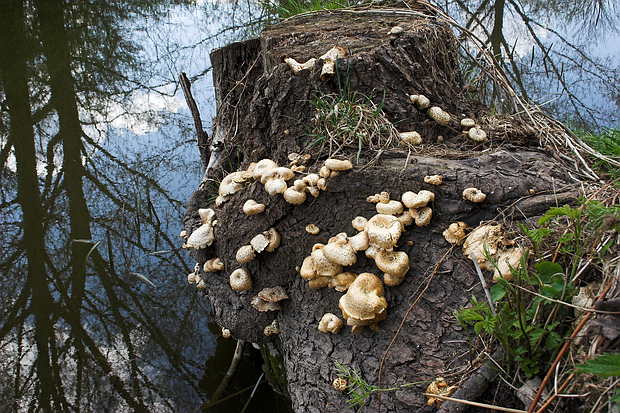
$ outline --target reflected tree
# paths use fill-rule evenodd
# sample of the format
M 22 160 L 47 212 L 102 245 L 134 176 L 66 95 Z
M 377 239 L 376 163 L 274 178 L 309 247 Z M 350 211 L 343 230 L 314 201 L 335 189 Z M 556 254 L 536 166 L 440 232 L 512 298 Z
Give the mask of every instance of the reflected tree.
M 555 115 L 569 121 L 576 127 L 595 128 L 599 126 L 613 126 L 618 120 L 618 98 L 620 91 L 617 80 L 620 75 L 620 63 L 595 48 L 599 45 L 591 41 L 594 33 L 599 37 L 618 34 L 618 23 L 620 19 L 616 2 L 608 0 L 554 1 L 524 0 L 445 0 L 443 5 L 449 13 L 462 23 L 465 29 L 479 37 L 495 57 L 498 69 L 510 80 L 516 90 L 527 99 L 543 105 Z M 493 82 L 483 83 L 481 89 L 487 96 L 487 100 L 499 109 L 504 102 Z M 464 68 L 465 73 L 473 83 L 477 80 L 478 70 L 472 65 Z
M 187 160 L 186 151 L 197 160 L 194 139 L 187 139 L 191 121 L 173 113 L 165 122 L 156 111 L 135 112 L 135 94 L 172 98 L 176 72 L 166 81 L 154 80 L 153 65 L 162 55 L 140 48 L 137 38 L 156 34 L 145 31 L 146 23 L 168 18 L 171 8 L 187 5 L 161 1 L 113 2 L 9 0 L 0 2 L 0 161 L 2 168 L 0 188 L 0 265 L 3 277 L 0 296 L 4 305 L 0 312 L 0 411 L 178 411 L 201 402 L 198 386 L 204 354 L 212 347 L 204 319 L 207 314 L 195 292 L 187 287 L 184 278 L 190 271 L 178 237 L 186 194 L 172 191 L 182 187 L 188 170 L 200 177 L 199 163 Z M 149 121 L 156 119 L 161 123 L 139 136 L 114 125 L 122 117 Z

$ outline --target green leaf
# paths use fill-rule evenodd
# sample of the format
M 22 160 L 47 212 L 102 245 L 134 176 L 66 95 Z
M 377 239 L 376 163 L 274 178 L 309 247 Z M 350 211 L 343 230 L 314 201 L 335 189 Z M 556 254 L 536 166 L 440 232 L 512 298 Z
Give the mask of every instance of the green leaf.
M 545 348 L 549 351 L 553 351 L 562 342 L 562 337 L 557 333 L 553 331 L 551 331 L 547 337 L 545 344 Z
M 564 275 L 563 268 L 559 264 L 548 261 L 542 261 L 534 265 L 541 279 L 545 283 L 550 283 L 554 275 L 559 274 Z
M 597 356 L 596 359 L 586 360 L 584 364 L 576 366 L 576 372 L 583 373 L 591 373 L 600 376 L 605 377 L 620 376 L 620 353 L 605 353 Z
M 490 292 L 491 298 L 493 302 L 496 302 L 502 299 L 506 294 L 506 290 L 505 290 L 503 285 L 498 283 L 493 286 L 490 290 Z

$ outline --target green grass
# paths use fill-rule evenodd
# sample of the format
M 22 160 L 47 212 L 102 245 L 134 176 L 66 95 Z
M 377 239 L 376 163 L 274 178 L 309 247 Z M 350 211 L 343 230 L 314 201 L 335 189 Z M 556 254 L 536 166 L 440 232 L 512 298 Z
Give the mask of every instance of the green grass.
M 620 160 L 620 129 L 605 129 L 598 133 L 594 133 L 582 130 L 575 130 L 575 134 L 591 147 L 602 154 Z M 611 180 L 620 178 L 620 167 L 611 164 L 605 161 L 599 160 L 594 160 L 594 168 L 603 175 Z
M 311 0 L 307 1 L 299 0 L 282 0 L 278 1 L 270 0 L 266 0 L 261 3 L 269 13 L 276 15 L 281 19 L 285 19 L 302 13 L 314 11 L 329 10 L 344 8 L 361 4 L 363 1 L 349 0 L 336 1 L 324 0 Z

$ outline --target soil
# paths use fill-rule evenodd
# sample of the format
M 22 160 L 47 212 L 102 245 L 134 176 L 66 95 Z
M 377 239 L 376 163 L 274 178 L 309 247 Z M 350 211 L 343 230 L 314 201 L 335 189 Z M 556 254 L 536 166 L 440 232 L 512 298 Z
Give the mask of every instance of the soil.
M 281 195 L 269 196 L 259 182 L 248 183 L 218 209 L 213 203 L 216 193 L 207 180 L 192 196 L 184 221 L 189 234 L 199 226 L 198 208 L 212 207 L 216 213 L 215 242 L 206 249 L 189 251 L 201 267 L 208 258 L 219 257 L 224 263 L 224 271 L 202 275 L 217 323 L 230 330 L 234 338 L 257 343 L 273 342 L 282 352 L 290 397 L 296 412 L 347 412 L 347 394 L 333 390 L 334 361 L 355 369 L 367 383 L 376 385 L 382 358 L 402 322 L 402 327 L 386 358 L 382 369 L 381 388 L 443 376 L 452 385 L 465 379 L 469 358 L 467 337 L 452 314 L 468 303 L 472 294 L 481 299 L 484 295 L 471 261 L 445 240 L 441 233 L 454 221 L 464 221 L 471 229 L 486 221 L 502 222 L 508 232 L 516 221 L 526 222 L 555 205 L 576 202 L 577 190 L 560 162 L 539 147 L 536 135 L 525 132 L 515 140 L 488 129 L 489 139 L 481 146 L 464 138 L 457 123 L 462 114 L 480 120 L 488 110 L 474 99 L 461 78 L 452 29 L 431 15 L 425 17 L 379 12 L 363 14 L 332 12 L 290 20 L 265 30 L 259 38 L 212 51 L 218 111 L 211 150 L 212 164 L 207 176 L 216 179 L 266 157 L 286 166 L 289 152 L 312 154 L 308 172 L 316 172 L 328 154 L 328 146 L 311 146 L 316 111 L 311 99 L 318 93 L 339 93 L 344 83 L 382 106 L 386 116 L 401 131 L 418 130 L 424 141 L 412 154 L 407 148 L 394 147 L 384 153 L 376 165 L 362 167 L 374 154 L 364 149 L 358 164 L 356 147 L 341 152 L 357 166 L 328 180 L 326 190 L 296 206 L 285 202 Z M 433 220 L 427 227 L 407 226 L 396 248 L 409 254 L 410 269 L 402 285 L 385 288 L 389 316 L 378 324 L 378 332 L 367 329 L 355 336 L 347 325 L 337 334 L 323 334 L 316 327 L 325 312 L 342 315 L 337 303 L 342 294 L 332 289 L 311 290 L 297 269 L 316 243 L 326 244 L 329 238 L 341 232 L 355 235 L 351 222 L 357 215 L 369 218 L 376 214 L 375 205 L 366 201 L 367 196 L 386 191 L 397 201 L 405 191 L 434 191 Z M 325 82 L 320 79 L 321 62 L 313 69 L 294 75 L 282 58 L 293 57 L 301 62 L 321 55 L 337 44 L 347 50 L 347 57 L 338 61 L 339 73 Z M 435 411 L 435 407 L 426 406 L 425 384 L 381 394 L 381 411 Z M 250 263 L 238 264 L 234 253 L 258 234 L 273 226 L 281 236 L 281 246 L 273 252 L 262 252 Z M 281 285 L 289 295 L 281 311 L 260 313 L 250 303 L 261 289 Z M 439 126 L 408 100 L 410 93 L 422 93 L 453 116 L 449 126 Z M 229 288 L 228 275 L 240 266 L 249 269 L 254 283 L 250 291 L 238 293 Z M 372 261 L 359 252 L 357 264 L 345 269 L 356 273 L 370 272 L 383 276 Z M 488 195 L 486 201 L 478 205 L 462 199 L 462 189 L 474 186 Z M 265 213 L 249 216 L 242 212 L 243 203 L 250 198 L 266 205 Z M 262 330 L 277 318 L 281 334 L 267 338 Z M 423 182 L 426 175 L 442 174 L 443 184 L 436 187 Z M 312 223 L 322 229 L 316 236 L 305 232 L 305 226 Z M 377 393 L 368 398 L 368 411 L 376 411 Z M 405 30 L 398 38 L 387 34 L 397 24 Z M 428 283 L 428 288 L 414 307 L 405 315 Z M 438 134 L 445 138 L 437 144 Z

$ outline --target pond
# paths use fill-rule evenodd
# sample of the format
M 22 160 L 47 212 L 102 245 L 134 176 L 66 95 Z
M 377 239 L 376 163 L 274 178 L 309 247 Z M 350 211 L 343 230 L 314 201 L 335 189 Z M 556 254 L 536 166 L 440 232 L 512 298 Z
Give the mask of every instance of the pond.
M 186 279 L 194 269 L 179 237 L 187 202 L 203 176 L 193 121 L 178 82 L 180 72 L 188 74 L 206 132 L 216 111 L 208 52 L 227 43 L 254 37 L 273 15 L 253 2 L 186 1 L 102 2 L 29 0 L 0 2 L 0 159 L 3 167 L 0 182 L 0 264 L 2 271 L 0 322 L 0 411 L 196 411 L 210 399 L 229 366 L 236 342 L 222 338 L 220 328 L 211 321 L 209 303 Z M 516 84 L 516 89 L 572 125 L 585 128 L 618 127 L 620 106 L 618 30 L 618 10 L 613 1 L 581 1 L 576 9 L 562 1 L 443 1 L 441 6 L 500 55 L 508 78 Z M 239 371 L 224 395 L 235 395 L 210 411 L 241 411 L 249 400 L 247 411 L 290 411 L 290 403 L 261 380 L 261 355 L 247 344 Z

